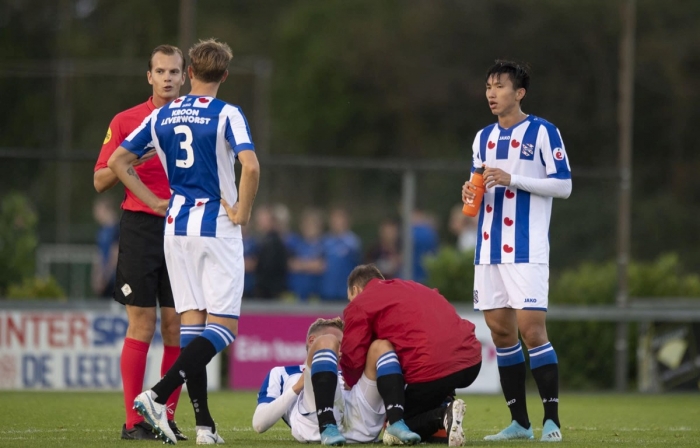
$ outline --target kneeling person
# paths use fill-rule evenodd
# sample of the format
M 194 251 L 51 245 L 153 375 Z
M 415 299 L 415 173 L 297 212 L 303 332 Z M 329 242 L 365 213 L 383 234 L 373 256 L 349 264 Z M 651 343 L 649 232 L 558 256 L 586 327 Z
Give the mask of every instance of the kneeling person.
M 293 437 L 300 442 L 320 442 L 324 445 L 343 445 L 347 443 L 367 443 L 377 441 L 385 420 L 385 407 L 393 406 L 391 397 L 402 396 L 403 390 L 392 391 L 384 388 L 380 394 L 377 385 L 377 378 L 388 375 L 402 375 L 399 362 L 391 344 L 383 340 L 377 340 L 370 349 L 367 358 L 366 369 L 353 389 L 347 388 L 338 369 L 339 349 L 343 334 L 344 322 L 339 318 L 329 319 L 319 319 L 311 325 L 307 334 L 307 359 L 305 365 L 281 366 L 272 369 L 263 382 L 258 397 L 258 404 L 253 417 L 253 427 L 258 434 L 264 432 L 281 419 L 290 426 Z M 417 443 L 421 438 L 409 430 L 402 421 L 393 428 L 398 437 L 407 444 Z

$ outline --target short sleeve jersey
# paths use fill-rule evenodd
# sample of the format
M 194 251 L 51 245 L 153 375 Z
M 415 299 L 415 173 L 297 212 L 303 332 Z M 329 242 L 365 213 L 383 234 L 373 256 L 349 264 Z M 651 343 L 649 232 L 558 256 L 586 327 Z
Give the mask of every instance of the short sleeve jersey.
M 108 160 L 116 149 L 126 138 L 136 128 L 156 109 L 151 97 L 146 102 L 119 113 L 111 121 L 98 158 L 94 171 L 107 167 Z M 170 198 L 170 190 L 165 172 L 159 160 L 153 158 L 135 167 L 136 172 L 147 187 L 160 198 L 166 199 Z M 125 189 L 125 197 L 122 203 L 122 209 L 132 211 L 156 214 L 153 210 L 136 197 L 130 190 Z
M 552 197 L 544 197 L 511 187 L 497 186 L 487 190 L 481 205 L 478 224 L 478 233 L 475 252 L 475 264 L 532 263 L 549 264 L 549 225 L 551 217 Z M 488 167 L 499 168 L 508 173 L 539 179 L 551 178 L 571 179 L 571 172 L 569 162 L 560 132 L 554 125 L 541 118 L 532 115 L 507 130 L 494 123 L 478 132 L 473 144 L 473 170 L 484 164 Z
M 162 108 L 154 110 L 148 118 L 126 138 L 122 146 L 140 157 L 148 150 L 149 144 L 154 146 L 163 165 L 173 194 L 166 214 L 165 235 L 177 235 L 242 238 L 240 226 L 231 223 L 220 201 L 222 197 L 230 204 L 236 204 L 238 197 L 235 181 L 234 163 L 239 153 L 245 150 L 254 150 L 249 128 L 242 111 L 237 107 L 215 98 L 206 96 L 186 95 L 175 100 Z

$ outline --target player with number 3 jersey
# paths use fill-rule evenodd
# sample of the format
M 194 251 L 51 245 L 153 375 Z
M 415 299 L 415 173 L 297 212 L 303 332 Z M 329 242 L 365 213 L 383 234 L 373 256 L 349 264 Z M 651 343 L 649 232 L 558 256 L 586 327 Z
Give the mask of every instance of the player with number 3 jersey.
M 170 443 L 177 443 L 164 420 L 164 397 L 186 381 L 189 395 L 195 409 L 197 444 L 212 444 L 223 443 L 208 409 L 206 387 L 206 364 L 217 354 L 234 341 L 237 335 L 244 276 L 243 244 L 240 226 L 248 223 L 259 180 L 259 166 L 246 120 L 240 109 L 216 98 L 219 86 L 227 77 L 232 54 L 228 44 L 206 39 L 194 45 L 189 52 L 191 62 L 187 72 L 193 88 L 190 93 L 153 112 L 121 145 L 110 159 L 109 165 L 123 183 L 147 205 L 165 216 L 164 249 L 177 312 L 181 314 L 181 344 L 183 348 L 179 358 L 159 383 L 136 398 L 134 406 L 155 429 L 160 438 Z M 149 145 L 154 146 L 165 170 L 173 194 L 169 201 L 158 199 L 140 180 L 129 163 L 145 153 Z M 236 188 L 234 167 L 236 160 L 241 161 L 240 195 Z
M 165 235 L 180 235 L 242 238 L 240 226 L 233 224 L 229 219 L 225 209 L 219 201 L 222 197 L 232 204 L 237 203 L 237 191 L 235 183 L 234 163 L 241 151 L 254 150 L 246 119 L 240 109 L 216 98 L 190 94 L 176 99 L 168 105 L 154 112 L 121 145 L 139 156 L 152 140 L 170 183 L 172 194 L 166 218 Z

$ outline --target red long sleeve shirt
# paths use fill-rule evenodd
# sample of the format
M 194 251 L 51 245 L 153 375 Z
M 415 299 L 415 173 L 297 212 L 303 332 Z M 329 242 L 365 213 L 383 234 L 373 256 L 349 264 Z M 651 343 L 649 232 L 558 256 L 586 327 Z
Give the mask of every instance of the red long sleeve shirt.
M 357 383 L 363 372 L 370 343 L 377 339 L 385 339 L 393 343 L 407 384 L 422 383 L 438 379 L 479 363 L 481 359 L 481 345 L 474 333 L 475 326 L 467 320 L 460 318 L 453 306 L 438 292 L 413 281 L 372 279 L 365 288 L 344 310 L 345 327 L 341 347 L 340 365 L 345 381 L 351 386 Z

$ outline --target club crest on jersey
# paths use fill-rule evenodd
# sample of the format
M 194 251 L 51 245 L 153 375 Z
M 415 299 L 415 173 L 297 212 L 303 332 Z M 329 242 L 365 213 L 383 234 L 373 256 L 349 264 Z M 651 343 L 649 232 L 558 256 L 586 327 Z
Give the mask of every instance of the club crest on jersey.
M 521 152 L 524 156 L 529 157 L 531 157 L 534 153 L 534 144 L 528 143 L 523 143 L 522 146 Z
M 560 161 L 564 160 L 565 154 L 563 148 L 554 148 L 553 151 L 554 158 L 559 161 Z

